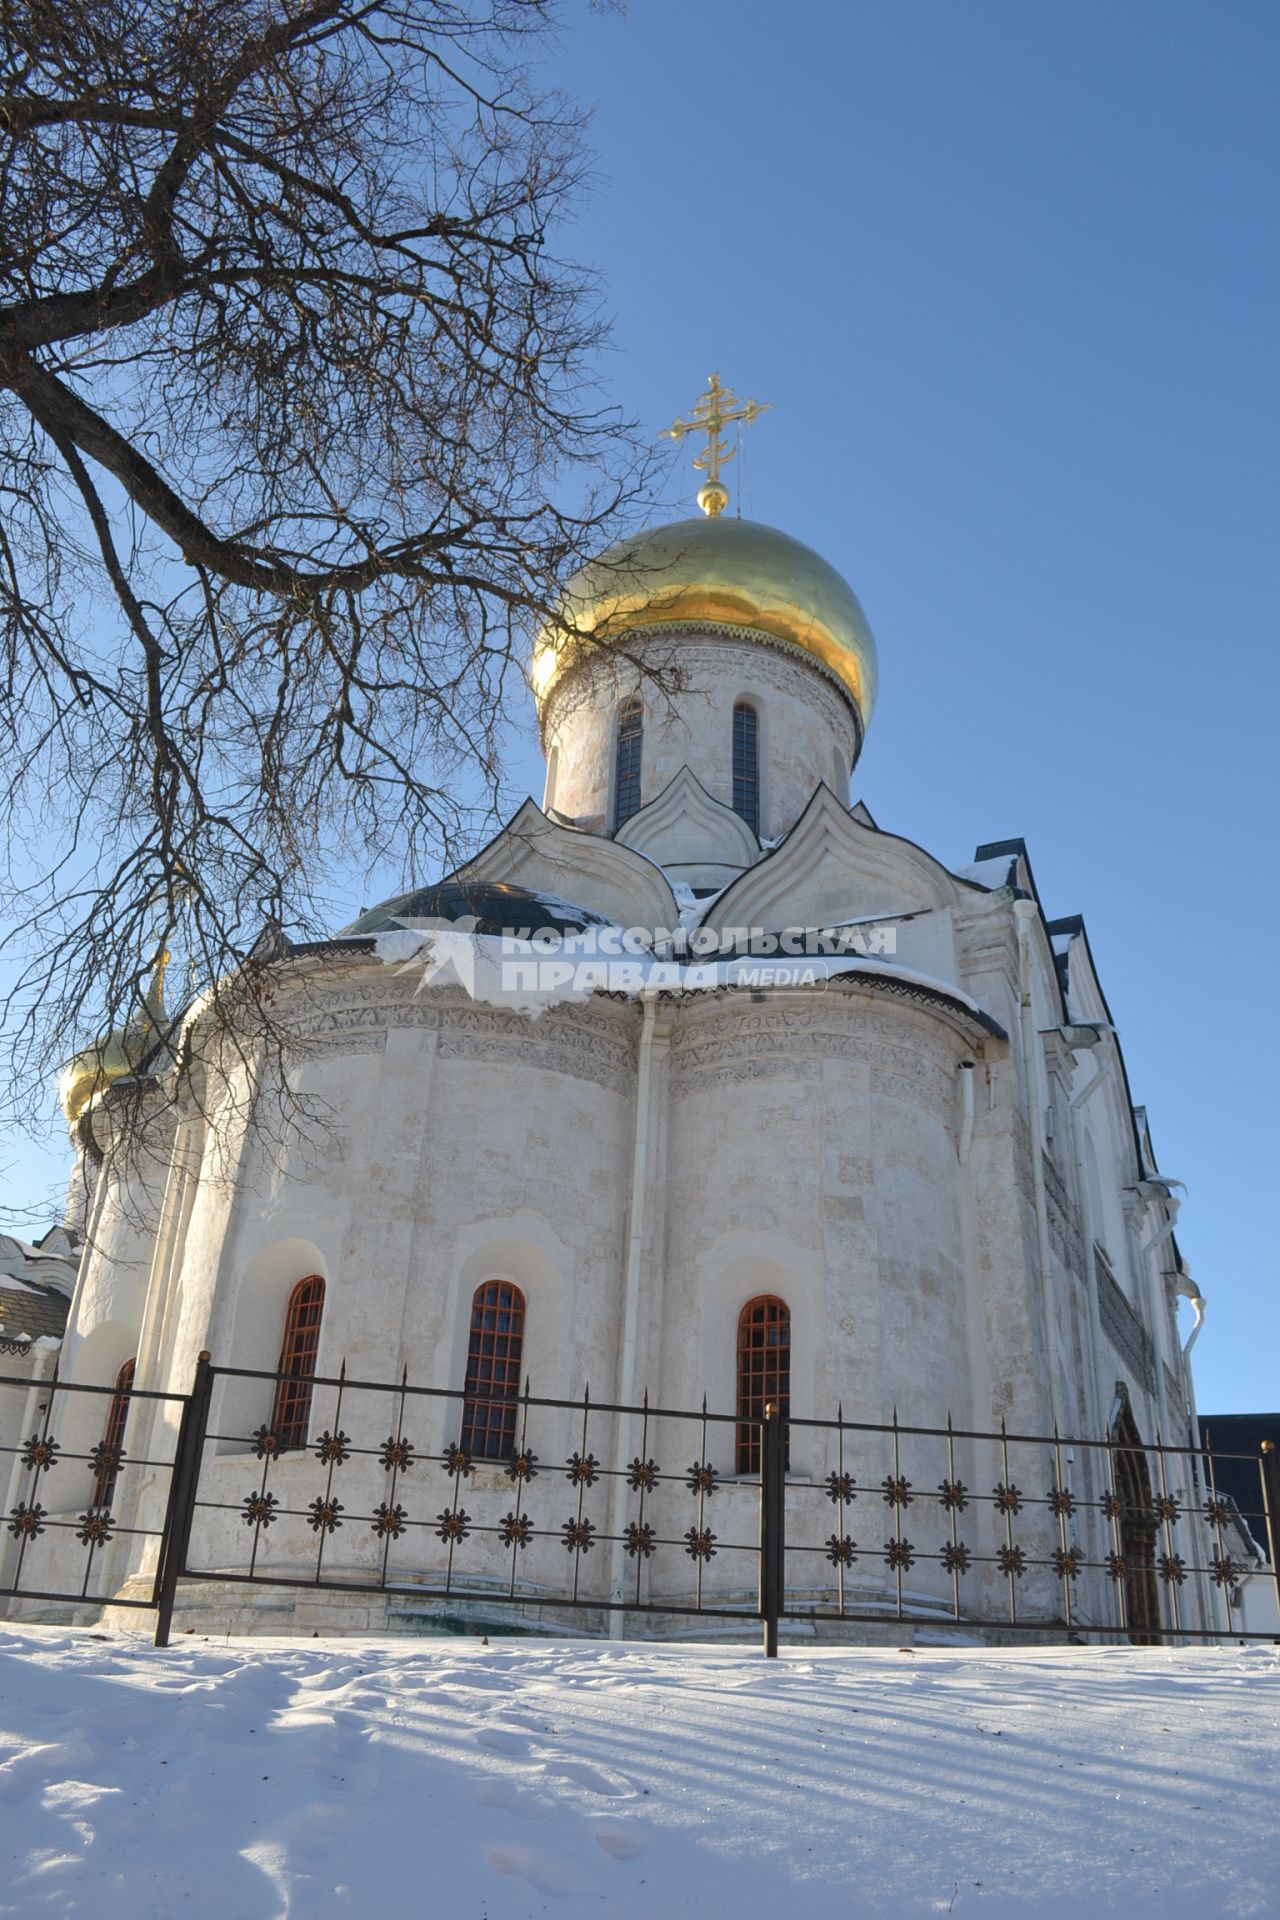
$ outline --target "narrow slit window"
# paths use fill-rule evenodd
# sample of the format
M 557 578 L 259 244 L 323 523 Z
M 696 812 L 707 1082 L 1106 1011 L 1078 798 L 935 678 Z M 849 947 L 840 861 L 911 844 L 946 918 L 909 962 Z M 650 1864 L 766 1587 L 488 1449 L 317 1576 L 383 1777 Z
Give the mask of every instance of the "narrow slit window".
M 120 1367 L 115 1380 L 100 1445 L 96 1452 L 96 1474 L 93 1501 L 94 1507 L 108 1509 L 111 1504 L 123 1455 L 123 1444 L 137 1359 L 129 1359 Z
M 520 1290 L 508 1282 L 490 1281 L 479 1286 L 473 1298 L 464 1398 L 461 1444 L 464 1451 L 477 1459 L 508 1459 L 515 1452 L 526 1302 Z
M 733 809 L 758 835 L 759 823 L 758 715 L 754 706 L 746 702 L 738 702 L 733 711 Z
M 289 1296 L 273 1406 L 270 1425 L 281 1451 L 300 1448 L 306 1445 L 325 1294 L 325 1281 L 317 1274 L 300 1279 Z
M 624 703 L 619 714 L 615 779 L 614 826 L 615 832 L 639 809 L 643 736 L 643 713 L 641 699 L 633 696 Z
M 738 1324 L 737 1365 L 737 1472 L 752 1474 L 760 1472 L 760 1425 L 768 1405 L 777 1405 L 784 1425 L 789 1416 L 790 1360 L 790 1310 L 784 1301 L 775 1295 L 755 1297 L 743 1307 Z

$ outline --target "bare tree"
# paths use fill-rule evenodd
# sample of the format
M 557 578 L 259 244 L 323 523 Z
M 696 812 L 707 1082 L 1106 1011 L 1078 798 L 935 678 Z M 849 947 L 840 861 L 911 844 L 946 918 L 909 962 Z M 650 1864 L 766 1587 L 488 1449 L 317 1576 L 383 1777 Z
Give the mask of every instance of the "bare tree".
M 304 938 L 324 926 L 320 872 L 342 857 L 450 862 L 469 820 L 458 794 L 469 785 L 497 801 L 500 696 L 567 568 L 604 541 L 638 483 L 638 455 L 628 431 L 594 397 L 588 370 L 602 333 L 593 279 L 550 252 L 551 226 L 584 179 L 579 117 L 559 97 L 539 97 L 529 77 L 550 0 L 0 0 L 0 632 L 0 762 L 10 790 L 8 1034 L 13 1085 L 29 1096 L 73 1045 L 138 1017 L 156 938 L 179 949 L 202 984 L 255 978 L 243 962 L 268 924 Z

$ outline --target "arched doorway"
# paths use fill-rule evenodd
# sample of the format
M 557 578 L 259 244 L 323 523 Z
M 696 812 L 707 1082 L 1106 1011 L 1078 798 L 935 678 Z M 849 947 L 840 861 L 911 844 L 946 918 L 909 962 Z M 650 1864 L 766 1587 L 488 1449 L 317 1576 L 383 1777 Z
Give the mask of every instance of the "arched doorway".
M 1161 1625 L 1156 1566 L 1157 1521 L 1145 1453 L 1127 1396 L 1123 1395 L 1111 1432 L 1114 1485 L 1119 1507 L 1116 1517 L 1125 1576 L 1120 1585 L 1124 1600 L 1125 1623 L 1132 1644 L 1160 1644 Z

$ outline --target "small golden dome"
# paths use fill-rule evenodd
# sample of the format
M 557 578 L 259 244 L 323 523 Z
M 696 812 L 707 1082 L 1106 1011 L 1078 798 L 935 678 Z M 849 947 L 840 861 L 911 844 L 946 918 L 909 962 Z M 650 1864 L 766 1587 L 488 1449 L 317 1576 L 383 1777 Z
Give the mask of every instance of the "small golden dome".
M 73 1127 L 92 1099 L 100 1092 L 135 1071 L 137 1058 L 145 1049 L 138 1042 L 148 1036 L 112 1033 L 105 1040 L 78 1053 L 63 1071 L 58 1082 L 59 1101 L 69 1127 Z
M 141 1016 L 122 1031 L 117 1030 L 75 1055 L 58 1079 L 58 1098 L 68 1126 L 73 1129 L 92 1099 L 115 1083 L 136 1073 L 154 1047 L 166 1017 L 163 999 L 163 979 L 171 955 L 163 946 L 156 956 L 152 981 L 145 997 Z
M 531 676 L 540 715 L 552 690 L 581 650 L 579 635 L 611 638 L 628 631 L 671 625 L 730 625 L 760 633 L 811 654 L 846 691 L 865 730 L 875 698 L 878 671 L 875 641 L 858 600 L 844 579 L 810 547 L 768 525 L 710 516 L 651 529 L 611 548 L 572 577 L 560 602 L 566 627 L 544 629 L 534 649 Z

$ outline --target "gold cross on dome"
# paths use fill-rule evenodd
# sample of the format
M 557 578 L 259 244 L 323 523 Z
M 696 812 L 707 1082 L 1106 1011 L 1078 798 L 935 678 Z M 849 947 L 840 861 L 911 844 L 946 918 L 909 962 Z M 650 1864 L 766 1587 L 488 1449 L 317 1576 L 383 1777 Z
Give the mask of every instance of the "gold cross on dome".
M 663 433 L 678 443 L 689 433 L 706 434 L 707 446 L 693 460 L 694 467 L 708 476 L 698 493 L 698 503 L 709 517 L 717 517 L 728 503 L 728 491 L 720 478 L 720 469 L 734 458 L 737 450 L 722 438 L 723 428 L 735 422 L 750 424 L 772 404 L 748 400 L 740 401 L 731 389 L 722 386 L 719 375 L 713 372 L 709 377 L 708 389 L 696 404 L 687 418 L 680 417 Z

